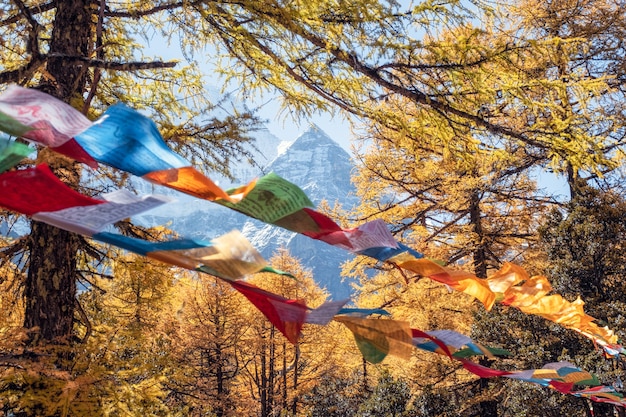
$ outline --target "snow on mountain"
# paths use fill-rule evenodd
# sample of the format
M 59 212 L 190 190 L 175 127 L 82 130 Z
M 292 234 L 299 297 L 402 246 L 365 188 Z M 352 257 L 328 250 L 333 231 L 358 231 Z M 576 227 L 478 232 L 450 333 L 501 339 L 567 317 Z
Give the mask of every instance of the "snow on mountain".
M 348 297 L 352 291 L 349 283 L 341 281 L 339 265 L 351 257 L 349 253 L 319 241 L 252 219 L 234 211 L 216 204 L 175 193 L 179 203 L 170 203 L 140 217 L 143 224 L 165 224 L 184 237 L 209 240 L 235 229 L 240 230 L 267 260 L 278 248 L 284 247 L 306 267 L 311 270 L 317 283 L 328 290 L 332 298 L 336 300 Z M 336 202 L 348 209 L 357 204 L 350 178 L 352 166 L 350 155 L 317 126 L 312 126 L 284 149 L 283 143 L 267 131 L 260 131 L 256 145 L 259 150 L 258 166 L 242 163 L 232 168 L 238 182 L 230 185 L 223 177 L 217 180 L 223 188 L 247 183 L 254 178 L 272 171 L 303 189 L 316 206 L 324 199 L 332 206 Z M 152 191 L 163 193 L 161 187 Z M 171 195 L 170 191 L 164 192 Z

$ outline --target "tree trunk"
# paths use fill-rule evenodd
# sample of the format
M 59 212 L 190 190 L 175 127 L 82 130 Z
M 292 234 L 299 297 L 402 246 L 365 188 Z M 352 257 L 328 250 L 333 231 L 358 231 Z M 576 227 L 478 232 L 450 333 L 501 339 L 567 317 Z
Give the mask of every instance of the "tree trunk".
M 260 392 L 259 399 L 261 406 L 261 417 L 269 417 L 268 402 L 267 398 L 268 396 L 268 382 L 266 362 L 266 343 L 264 342 L 261 349 L 260 356 L 261 365 L 260 388 Z
M 29 241 L 30 259 L 25 286 L 26 305 L 24 327 L 38 330 L 32 340 L 42 339 L 46 341 L 68 341 L 72 333 L 75 305 L 77 271 L 76 266 L 76 256 L 79 245 L 78 237 L 68 232 L 37 222 L 32 221 Z M 92 0 L 58 0 L 56 4 L 56 12 L 49 47 L 49 59 L 47 65 L 48 76 L 38 88 L 66 102 L 80 98 L 85 88 L 87 68 L 68 58 L 73 56 L 86 57 L 91 46 L 93 25 L 91 5 Z M 44 151 L 39 159 L 47 161 L 55 172 L 70 186 L 77 187 L 81 178 L 78 164 L 61 157 L 53 156 L 49 159 L 44 158 L 48 154 Z
M 475 233 L 479 240 L 475 245 L 473 252 L 473 263 L 475 275 L 480 278 L 487 278 L 487 256 L 484 241 L 481 212 L 480 203 L 481 198 L 478 191 L 474 191 L 470 198 L 470 208 L 469 206 L 470 221 L 474 233 Z
M 275 398 L 275 380 L 276 354 L 275 327 L 271 325 L 270 330 L 269 342 L 268 371 L 267 398 L 267 408 L 268 416 L 274 416 Z
M 217 403 L 215 407 L 215 411 L 216 417 L 223 417 L 225 413 L 224 407 L 225 391 L 224 382 L 225 378 L 224 369 L 224 362 L 225 358 L 222 354 L 221 344 L 217 344 L 215 350 L 216 365 L 217 399 Z
M 473 252 L 473 260 L 474 272 L 476 276 L 483 279 L 487 278 L 487 249 L 485 246 L 484 231 L 482 225 L 482 213 L 480 205 L 481 197 L 477 189 L 471 194 L 469 212 L 472 229 L 476 236 L 478 241 L 475 245 Z M 480 402 L 479 407 L 480 407 L 481 417 L 498 417 L 497 401 L 493 400 L 485 400 Z M 488 379 L 482 378 L 479 381 L 480 392 L 485 393 L 488 389 Z M 488 361 L 483 358 L 479 360 L 480 365 L 488 366 Z
M 33 221 L 31 225 L 30 244 L 30 259 L 25 288 L 26 304 L 24 326 L 29 329 L 37 330 L 33 340 L 39 337 L 46 341 L 68 342 L 72 332 L 76 290 L 76 264 L 77 238 L 73 234 L 42 223 Z
M 281 380 L 282 390 L 282 409 L 287 411 L 288 403 L 287 404 L 288 397 L 288 386 L 287 382 L 288 378 L 287 373 L 288 375 L 287 362 L 287 351 L 286 353 L 287 347 L 286 342 L 282 342 L 282 370 L 281 374 L 282 382 Z
M 292 402 L 291 412 L 293 416 L 297 416 L 297 409 L 299 397 L 298 394 L 298 369 L 300 353 L 299 345 L 296 345 L 294 355 L 295 355 L 294 362 L 294 368 L 293 385 L 292 387 L 294 395 Z

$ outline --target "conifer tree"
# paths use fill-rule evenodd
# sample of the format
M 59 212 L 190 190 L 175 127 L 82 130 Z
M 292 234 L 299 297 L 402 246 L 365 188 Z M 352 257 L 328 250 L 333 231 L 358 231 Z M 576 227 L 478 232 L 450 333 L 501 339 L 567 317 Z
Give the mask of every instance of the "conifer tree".
M 192 66 L 173 71 L 174 63 L 155 59 L 135 60 L 140 47 L 135 36 L 144 36 L 160 27 L 137 26 L 132 19 L 155 15 L 169 9 L 183 7 L 177 3 L 164 7 L 154 4 L 108 6 L 106 1 L 86 1 L 25 2 L 17 0 L 2 6 L 3 13 L 0 28 L 2 59 L 0 63 L 0 84 L 16 83 L 39 89 L 72 105 L 93 118 L 102 108 L 121 100 L 139 108 L 148 106 L 161 121 L 165 139 L 179 141 L 174 147 L 184 151 L 194 151 L 192 160 L 196 163 L 204 161 L 213 169 L 225 169 L 230 158 L 242 156 L 241 142 L 250 138 L 244 134 L 256 121 L 248 113 L 219 120 L 211 117 L 210 110 L 215 105 L 204 99 L 199 74 Z M 32 342 L 42 341 L 71 342 L 73 333 L 77 283 L 83 273 L 77 265 L 80 256 L 99 256 L 81 236 L 37 222 L 31 222 L 29 238 L 18 241 L 4 250 L 8 258 L 25 253 L 27 270 L 24 282 L 25 310 L 24 327 L 37 330 L 32 335 Z M 46 149 L 39 149 L 37 162 L 46 162 L 61 179 L 74 188 L 80 188 L 84 170 L 78 163 L 54 154 Z M 102 177 L 120 180 L 125 178 L 104 168 L 99 173 Z M 190 103 L 192 96 L 196 107 L 189 107 Z
M 342 346 L 348 338 L 346 332 L 336 322 L 324 327 L 307 325 L 303 328 L 302 336 L 297 345 L 293 345 L 254 308 L 250 305 L 245 311 L 249 326 L 241 337 L 240 353 L 239 361 L 242 365 L 242 371 L 238 378 L 239 386 L 250 388 L 240 392 L 240 397 L 249 397 L 257 403 L 255 409 L 238 410 L 239 413 L 267 416 L 283 413 L 290 415 L 301 415 L 303 406 L 303 395 L 308 395 L 320 383 L 320 379 L 341 369 L 349 369 L 360 357 L 355 353 L 346 352 Z M 311 308 L 320 305 L 328 295 L 314 283 L 310 271 L 304 269 L 298 260 L 294 258 L 286 250 L 281 249 L 269 261 L 273 267 L 290 272 L 295 278 L 264 273 L 255 274 L 252 281 L 257 286 L 290 299 L 303 299 Z
M 182 295 L 183 303 L 178 314 L 182 323 L 177 350 L 177 361 L 184 370 L 167 383 L 172 389 L 171 400 L 184 405 L 189 415 L 198 415 L 210 409 L 215 415 L 224 417 L 237 415 L 236 404 L 242 402 L 237 397 L 238 389 L 236 385 L 244 364 L 240 362 L 243 336 L 250 325 L 245 312 L 248 308 L 248 302 L 237 294 L 227 283 L 209 276 L 200 276 L 193 279 L 179 280 L 176 286 Z

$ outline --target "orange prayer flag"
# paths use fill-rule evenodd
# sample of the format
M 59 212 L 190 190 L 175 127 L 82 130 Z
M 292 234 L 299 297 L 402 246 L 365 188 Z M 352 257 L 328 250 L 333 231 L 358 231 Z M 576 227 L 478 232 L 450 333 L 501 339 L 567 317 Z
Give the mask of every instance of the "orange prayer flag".
M 545 276 L 535 276 L 526 280 L 522 285 L 510 287 L 509 289 L 504 292 L 504 299 L 500 302 L 503 304 L 512 306 L 518 308 L 531 305 L 541 298 L 547 295 L 552 289 L 551 285 Z
M 424 258 L 416 258 L 408 253 L 403 253 L 390 259 L 389 262 L 395 263 L 400 267 L 430 278 L 430 279 L 447 285 L 454 289 L 471 295 L 483 303 L 486 309 L 490 310 L 495 302 L 495 295 L 488 285 L 487 280 L 481 279 L 470 273 L 462 271 L 454 271 L 439 265 L 431 260 Z
M 149 172 L 142 177 L 151 182 L 171 188 L 196 197 L 201 199 L 213 201 L 219 198 L 229 199 L 228 194 L 207 177 L 194 168 L 190 167 L 176 168 Z
M 507 262 L 495 273 L 488 278 L 487 277 L 487 282 L 491 290 L 496 293 L 506 293 L 507 290 L 518 283 L 529 279 L 527 272 L 524 269 L 517 265 Z

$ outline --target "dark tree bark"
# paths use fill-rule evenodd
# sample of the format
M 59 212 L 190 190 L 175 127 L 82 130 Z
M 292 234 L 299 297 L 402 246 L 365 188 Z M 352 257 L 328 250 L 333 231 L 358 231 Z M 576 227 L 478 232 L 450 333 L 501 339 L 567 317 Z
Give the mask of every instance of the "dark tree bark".
M 35 330 L 33 340 L 56 341 L 69 341 L 72 334 L 75 306 L 77 272 L 76 257 L 79 246 L 79 241 L 76 235 L 45 224 L 32 221 L 29 243 L 30 258 L 25 286 L 26 305 L 24 327 Z M 56 9 L 49 47 L 49 56 L 47 64 L 47 76 L 38 87 L 43 91 L 66 102 L 81 98 L 86 86 L 87 67 L 75 60 L 67 59 L 67 56 L 88 57 L 93 37 L 92 0 L 58 0 L 56 4 Z M 47 152 L 41 152 L 40 156 L 64 182 L 75 188 L 80 184 L 80 166 L 74 162 Z
M 476 245 L 473 251 L 473 258 L 474 274 L 480 278 L 487 278 L 487 255 L 484 240 L 484 233 L 482 225 L 482 214 L 480 206 L 481 198 L 478 191 L 474 191 L 470 198 L 470 208 L 469 206 L 470 222 L 474 232 L 480 241 Z
M 33 221 L 31 225 L 31 232 L 29 241 L 30 251 L 30 260 L 27 278 L 25 282 L 25 296 L 26 302 L 24 326 L 30 329 L 36 330 L 34 340 L 41 338 L 46 341 L 68 342 L 72 333 L 75 304 L 76 282 L 76 263 L 75 259 L 78 246 L 77 238 L 73 234 L 42 223 Z
M 482 213 L 480 205 L 481 199 L 478 189 L 471 194 L 469 211 L 472 228 L 479 240 L 473 251 L 473 258 L 474 274 L 478 277 L 483 279 L 487 278 L 487 252 L 484 239 L 484 231 L 482 225 Z M 488 400 L 484 400 L 479 403 L 479 408 L 481 417 L 498 417 L 498 401 L 491 399 Z M 482 378 L 478 381 L 479 387 L 481 392 L 486 392 L 489 388 L 489 379 Z M 489 361 L 484 357 L 479 360 L 480 365 L 489 366 Z

